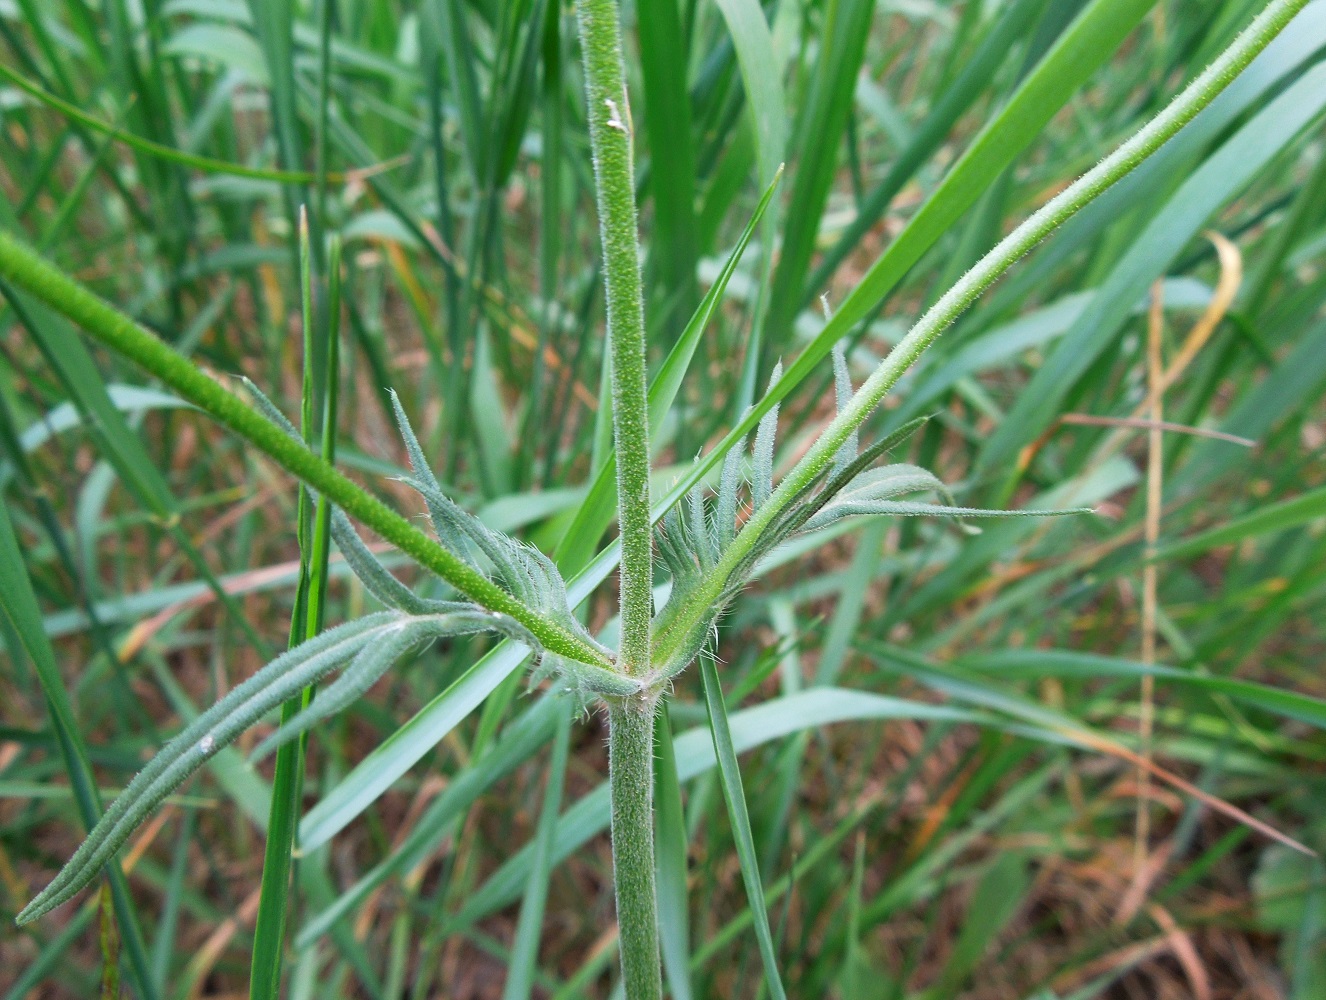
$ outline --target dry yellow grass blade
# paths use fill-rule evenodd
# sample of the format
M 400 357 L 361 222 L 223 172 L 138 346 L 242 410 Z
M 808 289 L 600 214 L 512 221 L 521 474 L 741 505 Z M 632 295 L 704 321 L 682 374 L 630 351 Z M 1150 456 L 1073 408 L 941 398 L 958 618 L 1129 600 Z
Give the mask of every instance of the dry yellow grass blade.
M 1179 433 L 1237 444 L 1246 447 L 1253 447 L 1258 443 L 1251 439 L 1219 431 L 1164 421 L 1154 421 L 1140 417 L 1108 417 L 1074 413 L 1067 413 L 1058 418 L 1061 424 L 1090 426 L 1106 426 L 1145 430 L 1157 429 L 1164 432 Z
M 1210 302 L 1170 364 L 1166 367 L 1158 385 L 1149 391 L 1163 393 L 1171 388 L 1208 341 L 1231 306 L 1241 284 L 1243 275 L 1242 256 L 1236 245 L 1218 232 L 1208 230 L 1205 234 L 1215 247 L 1220 264 L 1220 274 Z M 1134 415 L 1139 415 L 1149 404 L 1149 400 L 1139 406 Z
M 1311 857 L 1318 857 L 1317 852 L 1235 805 L 1209 793 L 1176 774 L 1156 764 L 1145 756 L 1099 734 L 1086 730 L 1068 726 L 1047 727 L 1086 748 L 1110 755 L 1131 764 L 1218 812 L 1250 828 L 1266 837 Z
M 1148 383 L 1148 394 L 1127 417 L 1111 417 L 1086 414 L 1064 414 L 1039 437 L 1021 450 L 1018 459 L 1018 469 L 1026 469 L 1062 424 L 1115 426 L 1116 430 L 1105 438 L 1096 449 L 1092 466 L 1098 465 L 1119 450 L 1135 430 L 1149 430 L 1155 422 L 1147 416 L 1151 409 L 1151 396 L 1157 392 L 1163 394 L 1175 384 L 1213 334 L 1233 303 L 1243 279 L 1242 257 L 1237 247 L 1220 233 L 1208 230 L 1205 234 L 1215 247 L 1220 265 L 1220 273 L 1210 301 L 1169 365 L 1162 369 L 1163 373 L 1155 387 Z M 1256 443 L 1249 439 L 1199 428 L 1162 422 L 1161 430 L 1215 438 L 1250 447 Z
M 189 1000 L 201 1000 L 203 987 L 209 974 L 242 926 L 251 925 L 256 918 L 260 896 L 260 889 L 254 889 L 239 906 L 236 912 L 218 925 L 198 949 L 186 968 L 182 978 L 191 984 L 187 995 Z

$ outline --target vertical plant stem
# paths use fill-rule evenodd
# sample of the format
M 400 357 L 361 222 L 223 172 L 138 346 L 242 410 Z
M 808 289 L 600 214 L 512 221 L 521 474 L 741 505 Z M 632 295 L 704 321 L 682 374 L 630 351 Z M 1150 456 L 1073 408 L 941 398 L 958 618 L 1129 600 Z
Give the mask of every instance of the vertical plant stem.
M 623 68 L 617 8 L 614 0 L 581 0 L 576 7 L 586 78 L 587 110 L 596 182 L 611 357 L 614 443 L 616 448 L 619 528 L 622 541 L 621 578 L 621 664 L 626 673 L 637 676 L 649 672 L 649 634 L 652 575 L 649 482 L 649 453 L 645 362 L 645 333 L 635 205 L 631 120 Z
M 602 244 L 612 385 L 613 426 L 617 465 L 618 517 L 622 551 L 620 577 L 621 634 L 618 667 L 630 676 L 644 676 L 650 672 L 650 624 L 652 609 L 652 545 L 650 517 L 648 416 L 644 317 L 635 202 L 631 118 L 622 57 L 620 28 L 616 0 L 579 0 L 576 9 L 586 81 L 587 110 Z M 628 1000 L 656 1000 L 661 994 L 653 841 L 653 694 L 613 703 L 610 708 L 610 772 L 614 866 L 623 977 Z
M 610 732 L 610 781 L 612 812 L 611 827 L 622 972 L 627 1000 L 657 1000 L 662 992 L 656 905 L 653 828 L 653 734 L 655 707 L 654 699 L 614 702 L 609 710 Z

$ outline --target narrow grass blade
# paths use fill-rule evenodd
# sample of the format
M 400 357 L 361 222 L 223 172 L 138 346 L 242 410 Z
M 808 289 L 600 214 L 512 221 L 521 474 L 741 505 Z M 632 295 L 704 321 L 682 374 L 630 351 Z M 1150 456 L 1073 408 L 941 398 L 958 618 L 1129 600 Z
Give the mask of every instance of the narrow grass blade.
M 505 726 L 495 743 L 476 761 L 453 779 L 442 794 L 426 809 L 405 839 L 352 886 L 339 894 L 334 902 L 305 922 L 296 939 L 296 948 L 304 949 L 329 930 L 334 923 L 346 916 L 374 890 L 389 878 L 397 877 L 421 864 L 437 848 L 483 793 L 541 750 L 553 736 L 560 707 L 556 696 L 547 696 Z
M 786 1000 L 765 903 L 762 877 L 759 868 L 742 781 L 719 679 L 711 657 L 700 656 L 700 665 L 715 754 L 749 904 L 755 918 L 754 927 L 764 967 L 765 981 L 775 1000 Z
M 507 422 L 499 373 L 495 364 L 490 339 L 484 330 L 479 330 L 475 336 L 473 370 L 470 381 L 470 421 L 473 427 L 485 496 L 500 497 L 511 493 L 513 481 L 513 451 L 510 431 Z
M 735 50 L 750 118 L 756 174 L 760 185 L 771 186 L 778 177 L 789 151 L 790 113 L 783 81 L 783 64 L 764 10 L 758 0 L 717 0 Z M 774 252 L 783 213 L 776 203 L 761 228 L 760 292 L 753 315 L 750 336 L 737 390 L 732 399 L 732 413 L 734 417 L 744 410 L 757 392 L 770 278 L 775 257 Z M 732 180 L 745 171 L 749 162 L 749 142 L 743 133 L 738 135 L 726 161 Z M 771 12 L 782 10 L 782 26 L 789 27 L 792 7 L 771 8 Z M 723 199 L 715 197 L 713 211 L 718 211 Z
M 970 206 L 1009 162 L 1037 136 L 1060 106 L 1133 27 L 1150 6 L 1150 0 L 1096 0 L 1066 32 L 1000 112 L 991 120 L 903 231 L 873 265 L 820 332 L 788 368 L 781 382 L 732 428 L 716 451 L 720 452 L 751 429 L 767 411 L 804 379 L 854 326 L 869 315 L 930 246 Z M 719 459 L 708 454 L 668 498 L 681 495 Z
M 834 178 L 838 156 L 851 111 L 858 76 L 864 57 L 876 4 L 870 0 L 841 0 L 825 8 L 826 21 L 819 57 L 804 105 L 800 108 L 796 146 L 802 151 L 796 166 L 777 266 L 773 274 L 767 320 L 771 333 L 765 348 L 776 353 L 784 349 L 794 314 L 801 304 L 801 284 L 813 255 L 821 218 Z
M 698 294 L 696 283 L 698 248 L 695 213 L 696 162 L 687 76 L 683 68 L 689 63 L 680 9 L 673 3 L 647 3 L 637 7 L 640 36 L 650 41 L 640 47 L 645 103 L 644 126 L 649 148 L 650 185 L 654 201 L 656 237 L 651 250 L 651 266 L 667 301 L 668 315 L 676 317 L 664 342 L 671 342 L 679 332 L 681 318 L 693 311 Z
M 570 702 L 564 699 L 557 706 L 560 712 L 553 741 L 553 752 L 549 764 L 543 802 L 534 843 L 534 857 L 515 932 L 502 1000 L 528 1000 L 532 995 L 552 861 L 552 841 L 561 807 L 562 794 L 570 741 Z
M 966 709 L 928 704 L 842 688 L 818 688 L 786 696 L 734 713 L 729 719 L 734 751 L 740 753 L 804 730 L 843 721 L 907 719 L 949 721 L 988 721 L 992 718 Z M 519 899 L 528 872 L 532 851 L 528 846 L 513 854 L 508 861 L 468 898 L 455 920 L 456 927 L 464 927 Z M 604 782 L 563 812 L 555 840 L 555 860 L 559 863 L 609 826 L 609 790 Z M 708 726 L 687 731 L 675 739 L 678 780 L 682 783 L 714 769 L 716 761 L 712 734 Z
M 1044 677 L 1084 680 L 1113 677 L 1134 679 L 1151 676 L 1164 685 L 1210 692 L 1288 719 L 1292 719 L 1319 729 L 1326 729 L 1326 701 L 1311 696 L 1258 683 L 1160 665 L 1148 665 L 1121 658 L 1064 650 L 1030 650 L 1002 650 L 963 657 L 955 666 L 1008 679 L 1031 680 Z
M 961 702 L 1025 721 L 1027 726 L 1011 726 L 1012 731 L 1051 744 L 1058 742 L 1107 755 L 1144 769 L 1153 777 L 1272 840 L 1314 857 L 1314 852 L 1295 839 L 1230 802 L 1213 795 L 1176 774 L 1156 765 L 1111 735 L 1092 728 L 1068 712 L 1045 706 L 1018 693 L 998 689 L 950 667 L 938 666 L 911 652 L 884 645 L 871 646 L 871 653 L 882 663 L 915 677 L 923 683 Z
M 1059 402 L 1117 335 L 1133 304 L 1142 296 L 1150 282 L 1168 268 L 1216 210 L 1249 183 L 1259 170 L 1326 109 L 1326 67 L 1317 65 L 1251 119 L 1193 173 L 1130 246 L 1127 254 L 1115 267 L 1069 335 L 1060 340 L 979 454 L 976 476 L 1005 471 L 1001 494 L 1007 494 L 1021 474 L 1011 463 L 1019 448 L 1045 431 Z
M 101 888 L 98 908 L 100 912 L 99 945 L 102 958 L 102 970 L 100 995 L 103 1000 L 119 1000 L 120 992 L 120 944 L 113 912 L 113 904 L 109 886 L 103 883 Z
M 865 837 L 858 835 L 855 852 L 852 877 L 848 895 L 848 913 L 847 940 L 839 982 L 843 1000 L 868 1000 L 875 985 L 870 982 L 868 963 L 861 946 L 861 914 L 865 864 Z
M 772 35 L 765 14 L 757 0 L 717 0 L 736 52 L 756 133 L 758 172 L 761 184 L 767 186 L 772 183 L 783 160 L 789 133 L 787 103 Z
M 694 995 L 690 977 L 690 932 L 687 851 L 688 841 L 668 708 L 666 702 L 656 714 L 655 743 L 657 761 L 655 771 L 656 845 L 656 892 L 658 899 L 661 950 L 666 983 L 673 1000 L 690 1000 Z
M 44 89 L 0 63 L 0 77 L 72 121 L 124 144 L 138 152 L 172 163 L 210 173 L 262 180 L 289 183 L 311 182 L 317 178 L 314 173 L 302 171 L 258 168 L 197 155 L 135 135 L 103 121 Z M 332 174 L 328 177 L 339 182 L 344 180 L 342 175 Z
M 1068 99 L 1123 40 L 1152 5 L 1152 0 L 1095 0 L 1070 27 L 994 118 L 985 126 L 937 188 L 834 313 L 833 317 L 788 373 L 799 378 L 800 361 L 805 357 L 822 358 L 839 339 L 874 309 L 929 247 L 970 207 L 1010 162 L 1031 143 Z
M 1024 901 L 1031 887 L 1031 876 L 1026 858 L 1015 850 L 1000 855 L 976 884 L 964 922 L 936 984 L 921 995 L 927 1000 L 942 1000 L 957 995 Z
M 426 705 L 411 721 L 398 729 L 367 756 L 308 812 L 300 825 L 299 842 L 303 852 L 312 851 L 323 844 L 357 816 L 485 699 L 528 656 L 528 649 L 508 642 L 478 661 L 450 686 Z
M 465 15 L 465 9 L 460 0 L 430 0 L 429 4 L 442 36 L 454 101 L 459 113 L 460 131 L 471 174 L 478 187 L 486 180 L 489 142 L 485 124 L 479 86 L 475 73 L 476 60 Z
M 925 160 L 934 153 L 958 118 L 990 83 L 995 73 L 1027 26 L 1044 6 L 1044 0 L 1019 0 L 1000 11 L 998 22 L 988 31 L 976 50 L 963 60 L 961 73 L 944 91 L 917 129 L 910 142 L 898 155 L 884 178 L 859 208 L 857 216 L 823 257 L 800 294 L 799 307 L 803 308 L 813 297 L 813 290 L 825 287 L 840 264 L 878 222 L 891 202 Z
M 155 933 L 152 952 L 153 970 L 157 989 L 164 994 L 168 988 L 172 961 L 175 955 L 180 914 L 183 907 L 189 858 L 189 849 L 196 831 L 197 809 L 187 808 L 183 813 L 165 889 L 165 900 Z
M 298 169 L 304 150 L 296 104 L 297 100 L 294 71 L 293 44 L 294 0 L 248 0 L 255 31 L 262 49 L 268 73 L 273 123 L 282 165 L 289 170 Z
M 280 991 L 296 832 L 301 806 L 307 732 L 301 732 L 299 739 L 284 743 L 277 751 L 250 977 L 250 1000 L 275 1000 Z M 302 411 L 303 437 L 310 448 L 320 436 L 322 459 L 334 466 L 339 388 L 339 247 L 333 246 L 325 328 L 318 329 L 314 316 L 314 281 L 307 214 L 300 212 L 300 251 L 303 330 L 304 334 Z M 301 484 L 297 501 L 300 569 L 290 630 L 290 647 L 314 637 L 323 629 L 330 550 L 331 506 L 326 496 L 318 495 L 315 513 L 309 491 Z M 311 685 L 282 707 L 281 728 L 289 727 L 300 713 L 308 709 L 315 692 Z M 326 370 L 320 377 L 314 372 L 315 359 L 325 358 Z M 320 414 L 315 401 L 319 384 L 323 387 Z
M 41 950 L 14 979 L 2 1000 L 22 1000 L 33 995 L 36 989 L 46 983 L 58 967 L 68 960 L 67 956 L 72 947 L 83 938 L 98 911 L 90 906 L 79 910 L 44 946 Z M 165 996 L 158 990 L 156 995 Z
M 1187 558 L 1220 546 L 1234 544 L 1251 537 L 1299 526 L 1326 516 L 1326 488 L 1318 488 L 1291 499 L 1263 507 L 1220 526 L 1183 540 L 1161 547 L 1153 557 L 1157 560 Z
M 92 830 L 103 812 L 94 776 L 57 664 L 54 651 L 43 629 L 41 615 L 6 505 L 0 504 L 0 612 L 3 616 L 3 635 L 15 658 L 21 648 L 36 670 L 81 820 L 87 830 Z M 154 1000 L 158 996 L 135 908 L 118 862 L 111 858 L 105 869 L 110 885 L 114 910 L 135 989 L 144 1000 Z
M 131 493 L 161 524 L 231 616 L 264 656 L 269 648 L 232 596 L 226 592 L 197 547 L 179 524 L 180 506 L 138 435 L 111 399 L 90 353 L 64 318 L 0 281 L 0 287 L 15 312 L 61 380 L 84 424 L 93 430 L 104 455 Z
M 766 190 L 714 283 L 705 296 L 687 326 L 670 351 L 649 387 L 649 427 L 654 429 L 657 447 L 657 429 L 662 427 L 681 387 L 701 337 L 722 300 L 727 287 L 758 224 L 771 203 L 781 175 L 780 169 Z M 599 469 L 587 495 L 557 549 L 558 562 L 564 573 L 573 573 L 589 563 L 595 545 L 611 523 L 616 496 L 615 458 L 610 451 Z

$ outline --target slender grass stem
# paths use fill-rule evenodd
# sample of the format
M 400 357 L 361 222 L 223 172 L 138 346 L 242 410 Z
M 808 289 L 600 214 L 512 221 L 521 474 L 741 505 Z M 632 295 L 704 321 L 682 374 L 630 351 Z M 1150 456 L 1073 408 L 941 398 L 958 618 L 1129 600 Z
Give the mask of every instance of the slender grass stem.
M 546 649 L 587 664 L 610 668 L 607 658 L 564 627 L 527 607 L 301 444 L 290 440 L 282 429 L 273 424 L 139 324 L 54 267 L 8 232 L 0 232 L 0 276 L 42 301 L 81 327 L 93 338 L 143 367 L 186 399 L 246 440 L 282 467 L 318 491 L 408 555 L 487 609 L 508 615 L 527 628 Z
M 1252 61 L 1306 4 L 1308 0 L 1273 0 L 1216 60 L 1156 116 L 1116 150 L 1017 227 L 978 262 L 927 311 L 892 350 L 750 520 L 702 586 L 694 592 L 654 651 L 659 662 L 670 662 L 678 647 L 719 597 L 733 571 L 787 504 L 827 468 L 836 452 L 940 333 L 958 318 L 976 298 L 1057 227 L 1142 163 L 1202 110 Z

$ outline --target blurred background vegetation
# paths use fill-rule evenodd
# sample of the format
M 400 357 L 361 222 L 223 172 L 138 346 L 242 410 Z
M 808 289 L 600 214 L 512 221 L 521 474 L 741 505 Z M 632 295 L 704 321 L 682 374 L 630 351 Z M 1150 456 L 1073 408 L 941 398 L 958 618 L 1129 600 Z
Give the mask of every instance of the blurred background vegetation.
M 1099 516 L 994 523 L 970 539 L 942 522 L 858 521 L 804 560 L 790 551 L 767 564 L 723 627 L 719 659 L 788 994 L 856 998 L 1318 998 L 1326 996 L 1326 867 L 1283 840 L 1326 851 L 1326 459 L 1326 75 L 1326 2 L 1316 0 L 1220 99 L 1148 163 L 1041 246 L 933 348 L 863 432 L 868 442 L 922 413 L 934 417 L 897 457 L 933 468 L 970 506 L 1095 506 Z M 607 456 L 601 276 L 574 20 L 558 0 L 0 0 L 0 221 L 221 378 L 244 374 L 297 414 L 304 370 L 323 373 L 331 322 L 320 308 L 304 365 L 296 213 L 308 206 L 316 287 L 326 284 L 326 236 L 344 239 L 337 461 L 401 509 L 417 514 L 386 390 L 399 392 L 450 493 L 489 524 L 523 536 L 577 571 L 595 551 L 559 551 L 588 482 Z M 697 350 L 673 411 L 655 432 L 662 489 L 756 399 L 776 360 L 796 357 L 844 300 L 860 310 L 848 356 L 858 382 L 920 312 L 1005 232 L 1158 111 L 1262 6 L 1258 0 L 879 0 L 668 0 L 624 5 L 653 361 L 676 342 L 782 162 L 787 174 Z M 454 693 L 490 639 L 423 650 L 311 740 L 287 977 L 291 997 L 501 997 L 516 947 L 537 997 L 609 997 L 617 974 L 600 718 L 565 727 L 516 671 L 463 712 Z M 86 753 L 108 797 L 179 724 L 258 668 L 286 640 L 299 564 L 293 482 L 50 312 L 7 294 L 0 308 L 0 485 L 22 556 L 0 572 L 32 581 Z M 128 989 L 171 1000 L 243 995 L 248 981 L 272 772 L 244 761 L 261 728 L 163 807 L 122 856 L 139 926 L 124 942 Z M 83 836 L 42 684 L 7 618 L 0 672 L 0 988 L 8 998 L 92 995 L 116 946 L 100 936 L 95 895 L 20 931 L 11 920 Z M 672 873 L 673 996 L 760 996 L 761 969 L 694 672 L 680 678 L 669 710 L 683 800 L 659 816 L 689 865 Z M 783 402 L 780 468 L 834 412 L 827 362 Z M 1047 82 L 1037 69 L 1078 16 L 1099 19 L 1097 48 Z M 334 559 L 327 621 L 343 621 L 371 600 Z M 986 124 L 1007 109 L 985 170 L 950 170 Z M 541 940 L 517 935 L 518 902 L 547 892 Z M 1139 428 L 1154 383 L 1163 383 L 1163 436 Z M 597 629 L 615 605 L 602 587 L 584 606 Z M 979 713 L 980 723 L 926 716 L 926 702 Z

